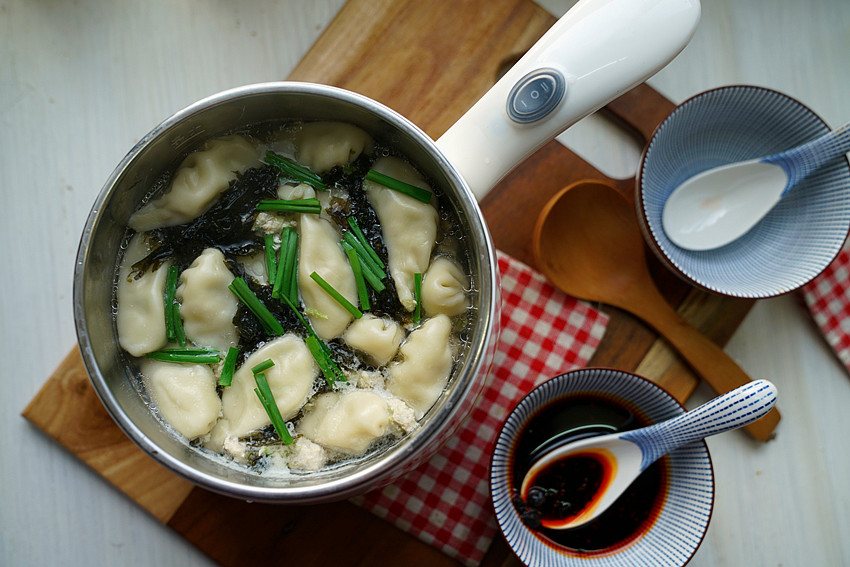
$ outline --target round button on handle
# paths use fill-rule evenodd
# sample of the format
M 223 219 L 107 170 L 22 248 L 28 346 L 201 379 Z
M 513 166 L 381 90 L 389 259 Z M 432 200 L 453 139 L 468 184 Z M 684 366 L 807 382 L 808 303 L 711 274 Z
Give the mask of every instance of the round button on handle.
M 556 70 L 547 68 L 535 70 L 527 74 L 514 85 L 507 98 L 507 113 L 511 120 L 518 123 L 526 124 L 538 121 L 549 115 L 560 103 L 566 93 L 566 82 L 562 74 Z
M 683 49 L 695 32 L 701 13 L 700 0 L 580 0 L 560 19 L 460 119 L 438 138 L 437 147 L 466 183 L 474 196 L 480 200 L 519 163 L 570 126 L 652 76 Z M 533 78 L 549 75 L 544 81 L 556 86 L 562 73 L 564 92 L 545 99 L 555 107 L 546 114 L 546 104 L 531 112 L 522 103 L 532 101 L 533 86 L 525 87 L 530 73 Z

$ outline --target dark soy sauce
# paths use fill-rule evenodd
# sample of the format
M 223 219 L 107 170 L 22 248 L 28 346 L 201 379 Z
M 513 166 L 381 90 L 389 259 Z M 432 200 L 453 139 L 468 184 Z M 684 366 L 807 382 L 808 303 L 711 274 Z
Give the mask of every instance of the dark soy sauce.
M 555 461 L 538 472 L 532 481 L 532 487 L 526 497 L 525 505 L 528 509 L 526 517 L 532 527 L 551 527 L 555 528 L 578 515 L 594 501 L 594 497 L 607 483 L 611 476 L 612 468 L 605 458 L 591 453 L 581 453 Z
M 521 485 L 526 473 L 539 456 L 553 448 L 582 438 L 638 428 L 646 425 L 625 409 L 610 401 L 598 397 L 581 395 L 562 399 L 543 408 L 533 417 L 518 438 L 514 464 L 514 504 L 523 520 L 528 526 L 556 544 L 579 551 L 598 551 L 624 544 L 639 536 L 652 522 L 663 501 L 663 488 L 666 481 L 665 459 L 658 460 L 644 472 L 609 509 L 592 521 L 580 527 L 565 530 L 551 529 L 541 525 L 547 520 L 562 520 L 578 514 L 590 501 L 611 472 L 609 463 L 603 458 L 591 453 L 579 455 L 553 463 L 538 475 L 524 502 L 519 495 Z

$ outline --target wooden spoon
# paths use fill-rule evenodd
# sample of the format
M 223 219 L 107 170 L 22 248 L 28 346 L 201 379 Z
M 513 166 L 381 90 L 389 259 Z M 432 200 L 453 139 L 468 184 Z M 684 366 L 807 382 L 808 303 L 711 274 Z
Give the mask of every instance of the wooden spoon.
M 750 378 L 723 350 L 680 317 L 659 292 L 649 272 L 642 238 L 634 210 L 612 186 L 595 181 L 581 181 L 564 188 L 548 202 L 539 216 L 532 245 L 537 266 L 554 285 L 564 292 L 577 298 L 609 304 L 631 313 L 652 327 L 672 345 L 697 374 L 703 378 L 718 394 L 723 394 L 750 382 Z M 780 417 L 775 407 L 765 416 L 747 426 L 745 430 L 757 440 L 768 441 Z

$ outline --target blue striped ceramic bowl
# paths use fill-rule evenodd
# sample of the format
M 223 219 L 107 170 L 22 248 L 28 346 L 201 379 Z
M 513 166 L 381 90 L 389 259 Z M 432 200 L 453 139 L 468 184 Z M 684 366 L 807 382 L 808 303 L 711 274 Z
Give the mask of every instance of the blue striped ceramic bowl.
M 631 411 L 651 424 L 683 413 L 684 409 L 666 391 L 645 379 L 630 373 L 610 369 L 588 368 L 563 374 L 545 382 L 530 392 L 509 415 L 498 436 L 491 461 L 490 488 L 498 524 L 509 545 L 523 563 L 531 567 L 556 566 L 575 567 L 654 566 L 681 566 L 688 562 L 703 540 L 713 508 L 714 482 L 712 465 L 706 444 L 702 440 L 686 446 L 664 457 L 667 472 L 662 503 L 655 516 L 643 524 L 632 539 L 598 551 L 579 551 L 556 544 L 541 534 L 526 527 L 512 501 L 516 493 L 514 473 L 518 435 L 542 409 L 572 396 L 591 395 L 604 398 Z
M 790 97 L 769 89 L 751 86 L 730 86 L 704 92 L 679 105 L 658 127 L 643 155 L 637 174 L 637 207 L 645 238 L 655 253 L 678 274 L 704 289 L 730 296 L 748 298 L 772 297 L 795 290 L 820 274 L 839 252 L 850 229 L 850 167 L 845 156 L 834 160 L 792 189 L 769 214 L 747 234 L 721 248 L 705 251 L 691 251 L 676 246 L 665 235 L 661 222 L 664 203 L 674 188 L 693 175 L 719 165 L 770 155 L 802 144 L 828 131 L 828 125 L 808 108 Z

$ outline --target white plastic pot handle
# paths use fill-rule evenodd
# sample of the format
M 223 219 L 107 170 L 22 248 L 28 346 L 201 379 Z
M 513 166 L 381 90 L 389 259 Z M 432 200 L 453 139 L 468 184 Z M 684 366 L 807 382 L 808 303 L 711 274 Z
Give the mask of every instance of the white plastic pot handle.
M 690 42 L 700 18 L 700 0 L 580 0 L 463 116 L 437 141 L 437 145 L 466 181 L 479 201 L 508 173 L 528 156 L 576 122 L 647 79 L 671 61 Z

